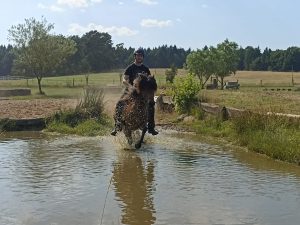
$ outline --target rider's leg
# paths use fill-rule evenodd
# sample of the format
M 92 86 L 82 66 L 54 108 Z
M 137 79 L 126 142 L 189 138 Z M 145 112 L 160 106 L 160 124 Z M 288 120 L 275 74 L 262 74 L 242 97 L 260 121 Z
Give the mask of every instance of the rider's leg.
M 157 135 L 158 133 L 159 132 L 154 129 L 155 127 L 155 122 L 154 118 L 155 114 L 155 103 L 154 101 L 150 101 L 148 107 L 148 133 L 151 133 L 153 135 Z

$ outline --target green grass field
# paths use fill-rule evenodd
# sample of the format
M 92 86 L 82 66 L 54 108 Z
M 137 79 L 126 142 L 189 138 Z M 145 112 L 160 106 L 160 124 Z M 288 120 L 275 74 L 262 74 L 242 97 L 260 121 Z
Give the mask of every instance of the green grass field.
M 300 114 L 300 73 L 282 72 L 266 72 L 244 71 L 238 71 L 236 74 L 225 78 L 224 81 L 233 81 L 238 80 L 241 85 L 240 90 L 202 90 L 200 94 L 203 101 L 209 102 L 231 107 L 254 110 L 267 111 L 272 111 L 285 113 Z M 32 92 L 32 96 L 17 97 L 13 97 L 19 99 L 44 98 L 76 98 L 82 94 L 83 88 L 86 83 L 84 75 L 75 75 L 71 76 L 49 77 L 42 79 L 42 88 L 46 95 L 42 96 L 38 94 L 37 82 L 36 78 L 19 80 L 0 80 L 0 88 L 31 88 Z M 121 86 L 120 81 L 120 72 L 112 72 L 110 73 L 99 73 L 89 75 L 89 85 L 109 88 L 112 87 Z M 151 73 L 155 75 L 159 87 L 165 86 L 165 69 L 151 69 Z M 177 71 L 179 76 L 185 75 L 188 71 L 181 69 Z M 292 84 L 292 76 L 294 84 Z M 162 90 L 158 90 L 159 94 Z
M 234 81 L 238 80 L 242 87 L 291 87 L 295 86 L 300 85 L 300 73 L 298 72 L 293 72 L 295 73 L 289 72 L 280 72 L 260 71 L 237 71 L 237 73 L 236 74 L 225 78 L 224 80 L 233 81 Z M 292 82 L 293 79 L 294 85 Z
M 46 88 L 50 87 L 57 88 L 66 87 L 71 88 L 78 87 L 82 87 L 86 85 L 85 75 L 74 75 L 70 76 L 64 76 L 50 77 L 46 77 L 42 79 L 42 87 L 46 87 Z M 108 73 L 98 73 L 89 75 L 88 80 L 89 85 L 106 86 L 116 86 L 121 85 L 122 76 L 120 79 L 120 73 L 116 72 L 112 72 Z M 0 80 L 0 88 L 4 88 L 23 87 L 33 88 L 37 87 L 37 78 L 28 78 L 30 79 L 14 80 Z M 164 74 L 166 69 L 153 69 L 152 74 L 154 74 L 157 80 L 158 84 L 165 84 L 165 78 Z
M 204 120 L 200 120 L 188 126 L 193 128 L 196 133 L 224 138 L 241 146 L 245 146 L 250 150 L 265 154 L 273 158 L 298 164 L 300 164 L 299 150 L 299 121 L 291 122 L 289 118 L 256 116 L 257 115 L 265 115 L 266 112 L 275 112 L 296 114 L 300 115 L 300 73 L 286 73 L 264 72 L 252 72 L 238 71 L 235 75 L 227 77 L 223 81 L 233 81 L 238 80 L 241 85 L 240 90 L 201 90 L 199 96 L 203 102 L 215 103 L 222 106 L 231 107 L 242 109 L 248 109 L 254 112 L 260 112 L 263 114 L 255 114 L 239 119 L 227 121 L 223 122 L 216 117 L 210 117 Z M 32 96 L 14 97 L 12 99 L 58 98 L 76 98 L 81 97 L 85 86 L 85 75 L 78 75 L 76 76 L 50 77 L 42 79 L 42 88 L 46 95 L 38 95 L 37 79 L 12 80 L 8 81 L 0 80 L 0 88 L 31 88 L 32 92 Z M 91 74 L 89 77 L 89 85 L 103 87 L 107 94 L 107 98 L 111 104 L 110 107 L 114 107 L 113 102 L 117 100 L 121 94 L 120 73 L 116 72 L 114 73 L 107 73 Z M 72 132 L 79 133 L 97 132 L 104 128 L 88 121 L 82 125 L 76 130 L 70 130 L 70 128 L 55 124 L 49 128 L 64 133 Z M 152 74 L 155 75 L 159 88 L 158 93 L 164 92 L 170 93 L 171 85 L 166 85 L 165 78 L 165 69 L 152 69 Z M 174 121 L 177 116 L 176 113 L 165 115 L 165 113 L 157 113 L 157 121 L 165 122 L 170 121 Z M 179 70 L 179 76 L 184 76 L 187 72 L 184 70 Z

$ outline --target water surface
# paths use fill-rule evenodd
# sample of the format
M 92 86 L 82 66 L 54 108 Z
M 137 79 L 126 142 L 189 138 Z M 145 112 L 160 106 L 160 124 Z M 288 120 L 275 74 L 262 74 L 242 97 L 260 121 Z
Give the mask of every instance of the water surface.
M 78 225 L 119 224 L 141 225 L 160 224 L 229 224 L 298 225 L 300 220 L 300 167 L 277 162 L 256 154 L 205 142 L 194 136 L 162 131 L 159 136 L 146 138 L 146 144 L 138 151 L 124 150 L 124 138 L 104 137 L 89 138 L 68 136 L 47 136 L 40 133 L 13 133 L 0 137 L 0 224 L 7 225 Z

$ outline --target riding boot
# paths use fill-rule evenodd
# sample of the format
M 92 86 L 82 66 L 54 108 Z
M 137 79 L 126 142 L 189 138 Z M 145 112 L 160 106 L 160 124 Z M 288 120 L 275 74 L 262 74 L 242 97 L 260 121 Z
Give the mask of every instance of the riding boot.
M 124 103 L 121 101 L 119 101 L 116 106 L 114 118 L 115 120 L 115 126 L 113 130 L 111 131 L 111 135 L 115 136 L 116 135 L 118 131 L 122 131 L 122 125 L 121 121 L 122 113 L 124 107 Z
M 155 112 L 155 102 L 149 102 L 148 109 L 148 133 L 151 133 L 153 135 L 157 135 L 158 133 L 159 132 L 154 129 L 155 127 L 155 122 L 154 118 Z

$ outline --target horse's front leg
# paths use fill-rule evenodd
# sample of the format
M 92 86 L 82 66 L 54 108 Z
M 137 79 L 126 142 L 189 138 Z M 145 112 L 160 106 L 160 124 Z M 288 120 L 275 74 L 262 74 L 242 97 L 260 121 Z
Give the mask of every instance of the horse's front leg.
M 131 131 L 125 128 L 124 131 L 125 136 L 127 139 L 129 145 L 131 145 L 133 142 L 132 138 L 132 134 Z
M 147 130 L 147 127 L 145 126 L 142 131 L 142 133 L 139 141 L 135 144 L 135 148 L 138 149 L 140 148 L 142 143 L 144 139 L 145 134 Z

